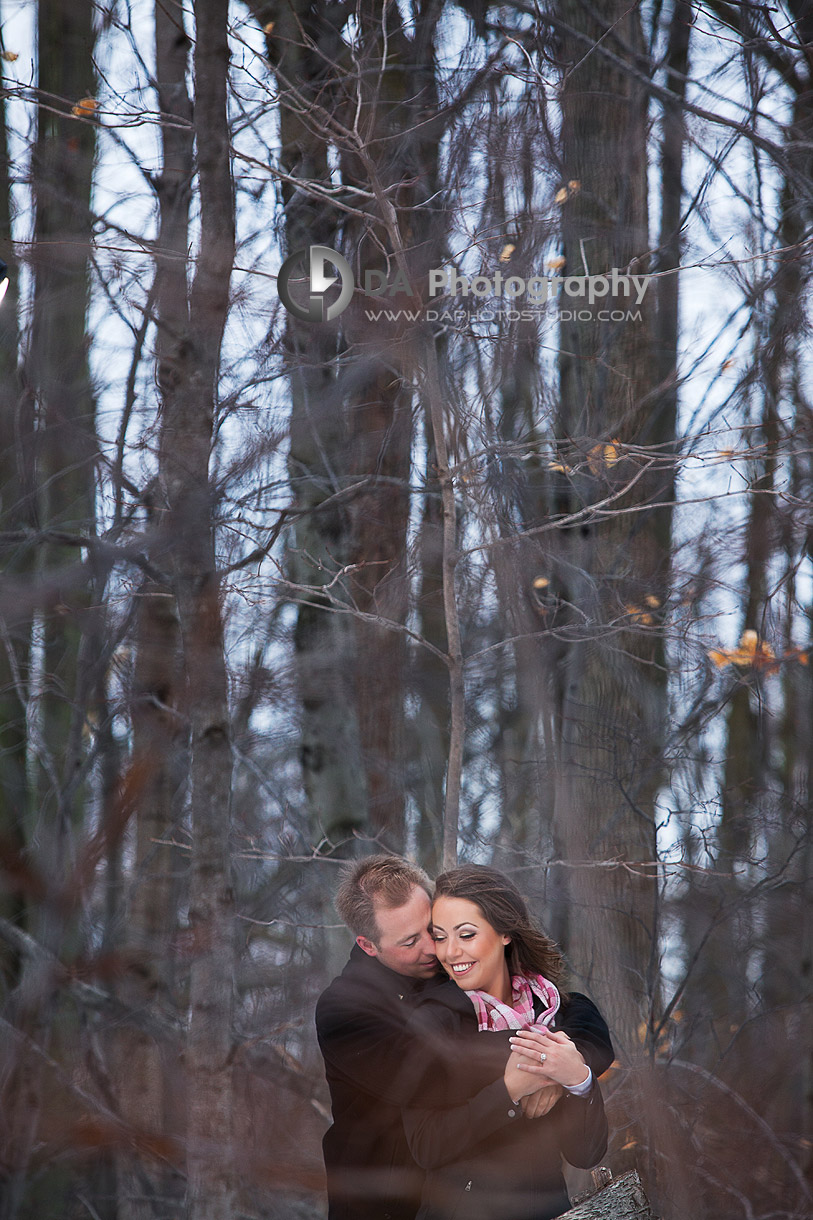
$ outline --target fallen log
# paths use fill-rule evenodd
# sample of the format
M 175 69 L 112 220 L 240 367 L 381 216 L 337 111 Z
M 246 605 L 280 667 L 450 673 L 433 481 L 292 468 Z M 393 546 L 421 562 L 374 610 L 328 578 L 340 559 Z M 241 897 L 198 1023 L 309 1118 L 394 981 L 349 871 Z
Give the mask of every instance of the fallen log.
M 637 1171 L 631 1171 L 603 1186 L 587 1198 L 577 1203 L 573 1208 L 562 1215 L 559 1220 L 657 1220 L 651 1208 Z M 602 1171 L 593 1171 L 595 1179 L 600 1182 Z

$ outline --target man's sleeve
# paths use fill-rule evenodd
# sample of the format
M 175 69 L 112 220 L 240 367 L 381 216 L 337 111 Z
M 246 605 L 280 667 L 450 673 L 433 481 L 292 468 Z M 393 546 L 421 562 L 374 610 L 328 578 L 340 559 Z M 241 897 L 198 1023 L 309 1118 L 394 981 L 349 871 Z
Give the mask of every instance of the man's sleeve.
M 413 1158 L 422 1169 L 430 1170 L 454 1161 L 465 1154 L 476 1144 L 508 1124 L 520 1120 L 522 1115 L 521 1106 L 513 1102 L 509 1096 L 502 1077 L 482 1089 L 468 1100 L 460 1104 L 433 1109 L 425 1107 L 404 1109 L 403 1123 Z
M 592 1001 L 582 994 L 575 992 L 570 994 L 567 1002 L 563 1005 L 560 1018 L 554 1026 L 569 1036 L 578 1048 L 594 1076 L 598 1077 L 609 1068 L 615 1056 L 608 1027 L 601 1014 Z
M 401 1108 L 415 1104 L 418 1099 L 435 1104 L 451 1091 L 456 1094 L 463 1089 L 460 1064 L 448 1053 L 449 1048 L 443 1036 L 428 1038 L 410 1024 L 412 1013 L 406 1000 L 403 1011 L 390 1011 L 363 994 L 344 997 L 327 991 L 318 1001 L 316 1013 L 316 1025 L 319 1044 L 328 1071 L 342 1076 L 358 1088 L 387 1104 Z
M 560 1150 L 569 1163 L 579 1168 L 591 1168 L 599 1162 L 606 1152 L 608 1136 L 608 1127 L 601 1092 L 596 1080 L 587 1096 L 566 1096 L 558 1103 L 553 1112 L 557 1117 L 559 1124 Z

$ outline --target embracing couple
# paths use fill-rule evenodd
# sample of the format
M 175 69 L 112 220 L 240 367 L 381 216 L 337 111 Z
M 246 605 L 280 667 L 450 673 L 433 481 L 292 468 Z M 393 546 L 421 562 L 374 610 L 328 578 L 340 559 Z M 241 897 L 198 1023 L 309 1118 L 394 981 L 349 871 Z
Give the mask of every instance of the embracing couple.
M 585 1169 L 598 1163 L 606 1148 L 607 1126 L 597 1078 L 614 1058 L 607 1025 L 589 998 L 562 990 L 563 960 L 555 944 L 534 925 L 521 894 L 507 876 L 487 866 L 465 865 L 439 875 L 434 886 L 420 869 L 396 856 L 372 856 L 351 867 L 340 886 L 335 905 L 357 940 L 345 968 L 320 997 L 315 1020 L 331 1095 L 333 1122 L 323 1141 L 331 1220 L 551 1220 L 569 1208 L 560 1159 Z

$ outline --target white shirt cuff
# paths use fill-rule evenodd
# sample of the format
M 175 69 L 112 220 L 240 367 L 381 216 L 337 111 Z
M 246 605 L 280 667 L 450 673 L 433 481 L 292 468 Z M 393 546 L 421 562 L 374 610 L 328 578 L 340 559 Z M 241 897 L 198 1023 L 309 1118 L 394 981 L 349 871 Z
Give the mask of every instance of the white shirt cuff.
M 565 1086 L 566 1090 L 572 1095 L 577 1096 L 586 1096 L 591 1090 L 593 1083 L 593 1073 L 588 1066 L 588 1074 L 585 1080 L 580 1084 L 572 1086 Z

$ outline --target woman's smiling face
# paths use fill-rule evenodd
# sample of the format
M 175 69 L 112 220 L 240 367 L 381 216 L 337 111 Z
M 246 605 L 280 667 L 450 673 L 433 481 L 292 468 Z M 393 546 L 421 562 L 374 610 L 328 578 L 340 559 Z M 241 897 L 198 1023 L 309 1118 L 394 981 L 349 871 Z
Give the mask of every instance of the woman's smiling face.
M 438 960 L 444 969 L 464 991 L 477 990 L 486 992 L 508 1004 L 511 999 L 511 982 L 504 950 L 511 938 L 499 933 L 485 918 L 477 904 L 466 899 L 443 896 L 435 900 L 432 910 L 432 933 Z

